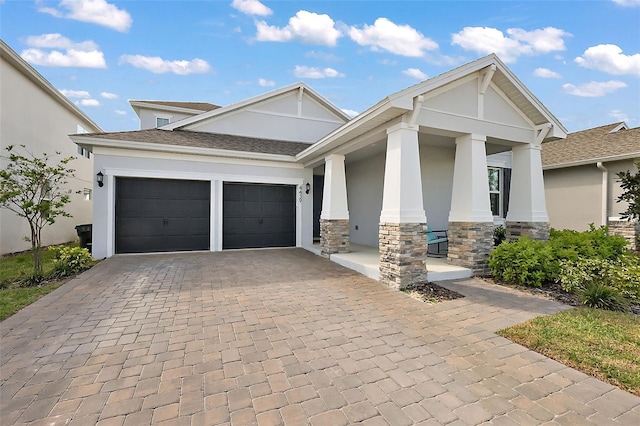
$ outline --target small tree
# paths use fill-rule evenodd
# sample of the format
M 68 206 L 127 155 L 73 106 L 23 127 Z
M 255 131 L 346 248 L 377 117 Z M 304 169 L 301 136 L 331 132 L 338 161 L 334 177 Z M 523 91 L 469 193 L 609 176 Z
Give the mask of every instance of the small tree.
M 56 164 L 51 164 L 54 156 L 43 153 L 42 157 L 38 157 L 26 150 L 25 146 L 21 145 L 25 154 L 19 154 L 14 151 L 14 145 L 6 148 L 9 154 L 9 163 L 6 169 L 0 170 L 0 207 L 5 208 L 26 219 L 30 228 L 30 236 L 25 237 L 26 242 L 30 240 L 34 266 L 33 278 L 38 280 L 43 276 L 41 245 L 41 233 L 43 228 L 54 223 L 58 216 L 71 217 L 63 208 L 70 200 L 71 190 L 63 188 L 68 183 L 67 178 L 75 172 L 66 166 L 74 157 L 61 158 Z M 61 152 L 56 152 L 55 157 L 61 156 Z
M 627 201 L 628 205 L 627 210 L 621 213 L 621 219 L 640 220 L 640 162 L 637 163 L 635 163 L 637 169 L 639 169 L 635 174 L 631 174 L 631 171 L 619 172 L 617 174 L 623 193 L 618 197 L 617 202 Z

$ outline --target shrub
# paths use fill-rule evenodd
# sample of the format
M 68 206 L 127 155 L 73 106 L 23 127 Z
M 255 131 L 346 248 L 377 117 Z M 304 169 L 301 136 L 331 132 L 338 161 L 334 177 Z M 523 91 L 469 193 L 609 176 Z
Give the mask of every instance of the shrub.
M 626 312 L 628 309 L 628 303 L 622 295 L 615 289 L 606 285 L 592 284 L 580 293 L 580 298 L 583 304 L 589 307 L 594 308 L 613 311 L 619 311 Z
M 622 236 L 616 235 L 608 235 L 608 228 L 604 226 L 596 228 L 591 223 L 588 231 L 581 232 L 570 230 L 559 230 L 551 229 L 549 243 L 552 247 L 555 257 L 559 260 L 563 259 L 573 261 L 577 261 L 585 258 L 614 259 L 618 258 L 627 251 L 626 247 L 628 243 Z
M 494 249 L 489 256 L 489 265 L 495 278 L 507 282 L 528 286 L 541 287 L 543 282 L 551 280 L 555 276 L 557 265 L 553 264 L 554 257 L 550 246 L 541 241 L 533 240 L 526 237 L 522 237 L 515 241 L 504 242 Z
M 56 251 L 54 266 L 52 275 L 58 277 L 63 277 L 77 273 L 89 268 L 92 258 L 87 249 L 78 247 L 58 246 L 48 248 Z
M 601 259 L 596 258 L 592 259 L 581 259 L 576 262 L 561 261 L 561 271 L 559 274 L 558 280 L 563 290 L 572 293 L 578 293 L 594 285 L 605 285 L 615 289 L 626 298 L 632 301 L 640 301 L 640 264 L 635 256 L 631 254 L 626 254 L 615 260 Z
M 493 236 L 494 244 L 496 246 L 497 246 L 501 244 L 502 242 L 506 240 L 506 228 L 502 225 L 500 225 L 494 228 Z

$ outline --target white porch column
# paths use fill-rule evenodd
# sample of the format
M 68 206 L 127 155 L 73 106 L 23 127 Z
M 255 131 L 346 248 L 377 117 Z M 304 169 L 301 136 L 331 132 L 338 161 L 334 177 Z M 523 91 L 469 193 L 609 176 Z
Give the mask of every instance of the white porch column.
M 322 256 L 328 256 L 333 253 L 345 252 L 349 252 L 349 216 L 347 198 L 345 167 L 345 159 L 344 155 L 331 154 L 325 158 L 325 171 L 322 208 L 320 219 L 320 228 L 322 252 Z
M 404 122 L 387 129 L 387 145 L 384 178 L 383 200 L 379 228 L 380 280 L 387 285 L 401 289 L 411 283 L 427 279 L 425 262 L 427 249 L 426 238 L 426 216 L 423 203 L 422 185 L 418 139 L 418 126 L 410 126 Z
M 472 269 L 475 274 L 482 275 L 488 273 L 487 264 L 488 255 L 493 245 L 493 218 L 490 203 L 487 162 L 486 157 L 486 137 L 478 134 L 467 134 L 456 139 L 456 147 L 451 207 L 449 218 L 449 240 L 448 261 Z
M 548 239 L 549 233 L 549 219 L 547 214 L 541 156 L 541 146 L 537 144 L 525 144 L 512 148 L 513 159 L 508 213 L 506 218 L 507 236 L 511 239 L 525 235 L 535 239 Z

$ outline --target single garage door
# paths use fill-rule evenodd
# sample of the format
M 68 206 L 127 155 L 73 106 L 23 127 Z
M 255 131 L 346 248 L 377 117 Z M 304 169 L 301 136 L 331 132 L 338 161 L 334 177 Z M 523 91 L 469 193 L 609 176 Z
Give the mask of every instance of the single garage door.
M 208 250 L 210 246 L 210 181 L 201 181 L 131 178 L 116 178 L 115 227 L 116 253 L 133 253 L 202 250 Z
M 296 240 L 296 225 L 295 186 L 285 185 L 245 184 L 225 183 L 223 187 L 223 249 L 278 247 L 286 247 L 295 246 Z

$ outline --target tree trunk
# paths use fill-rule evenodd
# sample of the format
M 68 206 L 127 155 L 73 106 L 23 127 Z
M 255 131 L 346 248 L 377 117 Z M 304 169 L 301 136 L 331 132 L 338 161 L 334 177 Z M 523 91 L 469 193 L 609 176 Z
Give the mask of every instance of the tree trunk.
M 34 224 L 30 224 L 31 230 L 31 236 L 32 250 L 34 269 L 33 276 L 38 282 L 43 274 L 42 257 L 41 248 L 40 233 Z

